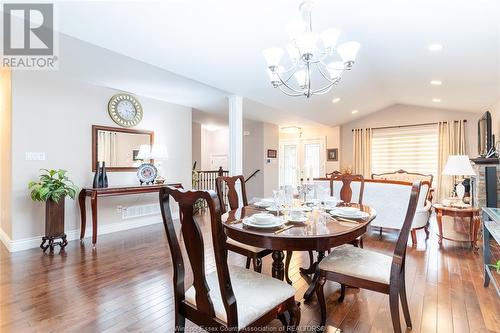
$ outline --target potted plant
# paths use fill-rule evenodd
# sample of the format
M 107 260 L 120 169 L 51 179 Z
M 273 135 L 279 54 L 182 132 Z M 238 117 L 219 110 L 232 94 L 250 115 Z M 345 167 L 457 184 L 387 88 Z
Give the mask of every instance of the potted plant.
M 500 274 L 500 260 L 499 260 L 495 263 L 497 264 L 489 264 L 488 266 L 496 270 L 497 273 Z
M 62 251 L 67 244 L 66 235 L 64 232 L 64 227 L 65 197 L 68 196 L 74 200 L 78 189 L 74 184 L 66 175 L 67 170 L 52 170 L 42 169 L 38 181 L 30 181 L 28 187 L 31 191 L 31 199 L 34 201 L 46 202 L 45 231 L 45 235 L 42 239 L 41 248 L 45 251 L 49 248 L 52 253 L 55 245 L 60 245 Z M 53 242 L 57 238 L 61 238 L 60 242 Z M 44 244 L 48 241 L 47 245 Z

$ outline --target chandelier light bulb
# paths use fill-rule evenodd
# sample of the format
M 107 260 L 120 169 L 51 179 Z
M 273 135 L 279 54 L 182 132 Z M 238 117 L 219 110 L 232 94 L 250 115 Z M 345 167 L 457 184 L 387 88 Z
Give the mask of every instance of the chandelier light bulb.
M 336 29 L 327 29 L 320 34 L 320 37 L 325 47 L 329 49 L 334 48 L 340 35 L 340 31 Z
M 283 51 L 281 48 L 273 47 L 272 48 L 268 48 L 262 51 L 263 55 L 266 60 L 267 64 L 269 68 L 276 67 L 278 66 L 281 60 L 283 55 Z
M 306 72 L 305 70 L 301 70 L 294 73 L 294 76 L 297 82 L 300 87 L 305 87 L 306 85 Z
M 316 50 L 316 46 L 318 39 L 318 34 L 313 32 L 306 32 L 298 35 L 297 35 L 296 39 L 296 43 L 299 50 L 302 55 L 310 55 L 314 54 Z
M 344 62 L 345 63 L 354 63 L 358 52 L 361 45 L 357 42 L 348 42 L 338 46 L 337 51 L 340 56 Z
M 338 62 L 333 62 L 327 65 L 327 70 L 329 73 L 332 80 L 337 79 L 335 78 L 340 78 L 341 75 L 344 70 L 344 63 L 340 61 L 336 61 Z

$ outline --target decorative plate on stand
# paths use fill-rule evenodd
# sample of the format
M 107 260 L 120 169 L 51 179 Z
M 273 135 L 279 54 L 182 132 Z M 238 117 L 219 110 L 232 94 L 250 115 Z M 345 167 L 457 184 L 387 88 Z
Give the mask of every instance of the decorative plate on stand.
M 147 184 L 149 183 L 153 184 L 155 179 L 157 176 L 157 169 L 153 164 L 149 163 L 142 163 L 138 168 L 137 172 L 137 176 L 142 186 L 143 183 Z

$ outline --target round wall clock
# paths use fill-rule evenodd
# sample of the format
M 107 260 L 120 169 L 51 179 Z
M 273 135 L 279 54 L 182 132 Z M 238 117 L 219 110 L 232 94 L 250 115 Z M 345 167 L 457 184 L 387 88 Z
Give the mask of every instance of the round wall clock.
M 142 120 L 143 114 L 142 106 L 136 98 L 128 94 L 121 93 L 113 96 L 110 100 L 108 104 L 108 111 L 110 116 L 114 122 L 121 126 L 126 127 L 131 127 L 136 125 Z

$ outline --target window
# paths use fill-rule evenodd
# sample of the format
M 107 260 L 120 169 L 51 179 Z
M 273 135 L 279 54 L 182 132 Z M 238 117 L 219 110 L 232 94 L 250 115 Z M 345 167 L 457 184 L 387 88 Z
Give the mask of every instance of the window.
M 407 126 L 395 128 L 388 128 L 374 129 L 372 133 L 372 149 L 371 153 L 372 163 L 372 173 L 380 173 L 393 172 L 402 169 L 411 172 L 436 175 L 438 166 L 438 129 L 436 124 L 431 125 Z

